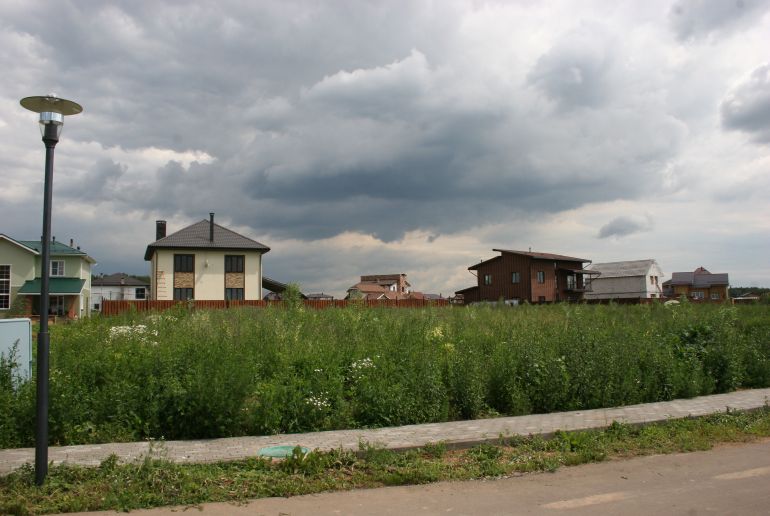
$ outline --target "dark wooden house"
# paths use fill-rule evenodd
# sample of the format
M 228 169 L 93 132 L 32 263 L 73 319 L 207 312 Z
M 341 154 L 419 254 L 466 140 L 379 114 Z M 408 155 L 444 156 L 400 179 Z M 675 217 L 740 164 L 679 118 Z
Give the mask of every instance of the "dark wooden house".
M 592 262 L 590 260 L 548 253 L 493 249 L 501 255 L 468 267 L 477 277 L 477 285 L 455 292 L 463 296 L 465 304 L 482 301 L 495 302 L 501 300 L 511 304 L 523 302 L 538 303 L 582 300 L 584 292 L 590 289 L 590 277 L 599 273 L 584 269 L 584 264 Z

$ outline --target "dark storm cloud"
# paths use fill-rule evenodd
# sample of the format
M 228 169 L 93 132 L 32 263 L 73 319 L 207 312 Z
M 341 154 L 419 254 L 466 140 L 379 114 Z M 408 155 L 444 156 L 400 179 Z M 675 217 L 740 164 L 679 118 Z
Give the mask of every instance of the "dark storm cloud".
M 411 0 L 316 2 L 283 0 L 254 2 L 10 2 L 0 5 L 0 66 L 8 72 L 0 75 L 2 168 L 13 172 L 0 194 L 0 221 L 25 210 L 19 220 L 38 220 L 38 202 L 29 202 L 31 170 L 39 171 L 39 136 L 29 136 L 31 152 L 17 129 L 18 97 L 52 90 L 82 103 L 86 111 L 67 125 L 57 156 L 57 234 L 84 234 L 83 243 L 97 256 L 129 272 L 154 234 L 153 219 L 166 218 L 178 228 L 216 212 L 218 219 L 269 245 L 278 241 L 265 266 L 288 281 L 331 276 L 341 267 L 338 247 L 318 239 L 341 238 L 349 255 L 337 280 L 348 283 L 349 271 L 363 263 L 386 269 L 430 270 L 435 250 L 467 234 L 501 241 L 559 212 L 607 201 L 650 198 L 660 193 L 665 171 L 687 168 L 681 153 L 701 156 L 702 119 L 712 120 L 715 101 L 727 88 L 710 80 L 732 58 L 714 44 L 713 70 L 688 46 L 672 46 L 665 11 L 634 2 L 620 3 L 617 9 L 533 3 L 416 2 Z M 739 84 L 722 103 L 723 126 L 764 138 L 766 76 Z M 741 28 L 751 18 L 729 11 L 724 25 L 714 19 L 714 5 L 679 2 L 682 19 L 670 21 L 683 38 Z M 644 221 L 620 218 L 603 227 L 605 238 L 644 228 Z M 421 243 L 425 257 L 406 257 L 398 247 L 411 239 Z M 356 252 L 349 251 L 371 235 L 382 240 Z M 675 176 L 695 185 L 699 171 Z M 40 224 L 15 225 L 26 236 Z M 756 1 L 745 3 L 755 16 L 759 13 Z M 312 247 L 317 255 L 309 259 L 303 247 Z
M 674 3 L 669 12 L 669 21 L 677 37 L 681 40 L 700 37 L 720 32 L 729 32 L 737 30 L 750 24 L 770 6 L 766 0 L 679 0 Z
M 84 174 L 80 175 L 76 178 L 69 178 L 56 193 L 72 199 L 78 199 L 91 202 L 113 201 L 121 194 L 117 190 L 118 183 L 126 171 L 126 166 L 115 162 L 110 159 L 104 158 L 99 160 Z
M 253 2 L 232 1 L 191 5 L 186 2 L 108 4 L 103 2 L 58 3 L 37 9 L 34 17 L 21 10 L 8 12 L 3 21 L 36 38 L 46 59 L 60 69 L 54 84 L 84 104 L 87 114 L 97 122 L 73 130 L 73 135 L 127 148 L 153 146 L 177 150 L 200 149 L 216 154 L 238 151 L 234 143 L 244 131 L 244 116 L 253 106 L 277 97 L 295 97 L 305 85 L 313 84 L 329 74 L 388 62 L 409 53 L 414 43 L 430 49 L 435 35 L 454 21 L 449 7 L 438 15 L 410 2 L 391 2 L 378 8 L 358 2 L 341 2 L 326 6 L 293 1 Z M 427 28 L 422 24 L 427 18 L 436 21 Z
M 600 228 L 598 234 L 598 238 L 602 239 L 612 237 L 624 237 L 636 233 L 650 230 L 652 226 L 650 218 L 645 219 L 641 218 L 625 216 L 621 216 L 615 218 Z
M 770 63 L 766 63 L 755 69 L 749 76 L 725 96 L 720 107 L 722 123 L 724 128 L 742 131 L 751 135 L 754 140 L 763 143 L 770 143 Z

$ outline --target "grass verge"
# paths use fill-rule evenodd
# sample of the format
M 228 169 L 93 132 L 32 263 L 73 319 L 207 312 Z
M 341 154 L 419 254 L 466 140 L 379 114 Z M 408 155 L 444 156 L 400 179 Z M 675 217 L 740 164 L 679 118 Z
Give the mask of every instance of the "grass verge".
M 237 502 L 261 497 L 301 495 L 326 491 L 426 483 L 445 480 L 462 480 L 515 475 L 532 472 L 555 471 L 558 467 L 642 455 L 706 450 L 719 443 L 752 441 L 770 435 L 770 406 L 750 413 L 730 411 L 701 418 L 690 418 L 639 427 L 616 423 L 600 431 L 558 432 L 551 440 L 540 437 L 501 437 L 497 444 L 484 444 L 465 450 L 450 450 L 441 442 L 416 450 L 398 453 L 363 444 L 358 454 L 348 451 L 311 452 L 304 455 L 297 449 L 292 457 L 278 463 L 259 458 L 211 464 L 176 464 L 166 460 L 148 457 L 132 464 L 121 464 L 114 455 L 97 467 L 51 466 L 47 483 L 41 487 L 35 486 L 33 468 L 25 467 L 0 479 L 0 514 L 31 514 L 102 510 L 126 510 L 171 505 L 195 505 L 208 502 Z

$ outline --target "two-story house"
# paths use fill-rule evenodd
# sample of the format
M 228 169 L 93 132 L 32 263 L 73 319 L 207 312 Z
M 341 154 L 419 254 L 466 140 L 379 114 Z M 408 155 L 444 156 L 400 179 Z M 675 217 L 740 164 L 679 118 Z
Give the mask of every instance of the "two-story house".
M 654 259 L 600 263 L 594 263 L 587 269 L 601 274 L 591 280 L 591 291 L 585 292 L 584 296 L 585 300 L 623 299 L 662 298 L 662 279 L 664 275 L 660 267 Z
M 151 276 L 150 295 L 153 300 L 262 300 L 262 255 L 270 250 L 267 246 L 219 225 L 214 222 L 214 213 L 210 213 L 210 220 L 203 220 L 167 236 L 165 221 L 156 221 L 156 241 L 148 245 L 144 259 L 150 262 Z
M 502 300 L 511 305 L 526 301 L 533 303 L 582 300 L 585 291 L 590 289 L 590 277 L 599 273 L 584 269 L 583 264 L 592 262 L 586 259 L 548 253 L 499 249 L 492 249 L 501 255 L 471 266 L 467 268 L 477 276 L 477 285 L 457 291 L 455 295 L 462 295 L 465 304 L 482 301 L 491 302 Z
M 692 272 L 673 272 L 671 279 L 663 283 L 664 296 L 674 298 L 682 296 L 698 301 L 704 300 L 708 300 L 716 302 L 722 302 L 729 299 L 728 291 L 729 285 L 729 278 L 727 273 L 711 273 L 702 266 Z
M 67 245 L 53 240 L 50 245 L 49 284 L 49 315 L 76 318 L 90 315 L 91 279 L 91 268 L 95 260 L 75 246 L 72 241 Z M 23 300 L 22 312 L 27 315 L 39 316 L 40 305 L 42 241 L 17 240 L 0 233 L 0 318 L 9 312 L 17 296 Z

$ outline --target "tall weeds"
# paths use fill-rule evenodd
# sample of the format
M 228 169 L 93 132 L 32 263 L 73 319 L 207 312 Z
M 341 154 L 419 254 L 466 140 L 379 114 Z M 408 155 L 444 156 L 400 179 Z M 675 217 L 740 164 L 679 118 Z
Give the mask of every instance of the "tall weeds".
M 684 304 L 677 306 L 595 306 L 567 305 L 496 308 L 373 309 L 358 307 L 314 311 L 301 307 L 207 311 L 174 310 L 151 316 L 135 313 L 51 327 L 50 434 L 53 445 L 156 438 L 184 439 L 393 425 L 613 406 L 730 391 L 740 387 L 770 387 L 770 308 L 762 306 L 738 307 Z M 28 446 L 33 444 L 34 383 L 11 381 L 10 363 L 0 362 L 0 447 Z

